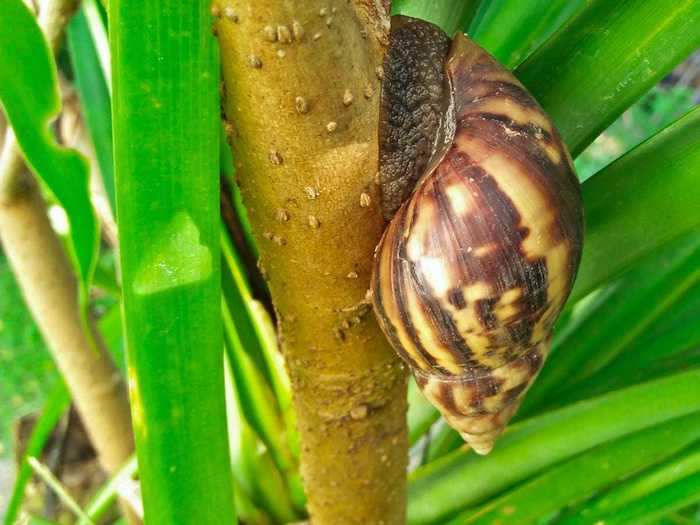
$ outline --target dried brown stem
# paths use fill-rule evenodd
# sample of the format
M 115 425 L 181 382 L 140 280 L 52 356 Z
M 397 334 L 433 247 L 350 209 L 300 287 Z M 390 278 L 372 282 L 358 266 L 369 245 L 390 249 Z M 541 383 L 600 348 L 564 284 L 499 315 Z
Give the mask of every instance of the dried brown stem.
M 293 389 L 302 446 L 301 466 L 313 524 L 327 525 L 364 524 L 402 524 L 405 520 L 405 472 L 407 459 L 405 374 L 363 301 L 369 282 L 373 250 L 384 228 L 375 178 L 378 155 L 377 139 L 381 66 L 387 39 L 388 9 L 382 2 L 343 2 L 256 0 L 224 1 L 215 7 L 225 86 L 225 111 L 232 136 L 241 188 L 261 252 L 261 263 L 268 276 Z

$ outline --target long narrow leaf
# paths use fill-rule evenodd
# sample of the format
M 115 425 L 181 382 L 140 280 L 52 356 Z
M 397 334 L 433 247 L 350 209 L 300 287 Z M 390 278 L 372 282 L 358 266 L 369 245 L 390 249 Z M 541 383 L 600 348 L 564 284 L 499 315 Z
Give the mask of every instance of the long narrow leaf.
M 523 408 L 527 413 L 536 405 L 550 401 L 558 404 L 562 402 L 559 392 L 575 390 L 578 383 L 604 367 L 637 341 L 655 321 L 672 311 L 679 298 L 689 289 L 700 281 L 700 234 L 690 232 L 674 242 L 665 245 L 663 250 L 653 253 L 610 285 L 604 301 L 596 303 L 596 308 L 589 308 L 584 318 L 554 342 L 552 354 L 525 401 Z
M 452 512 L 481 502 L 487 497 L 555 463 L 605 442 L 700 410 L 700 369 L 640 385 L 566 407 L 526 421 L 514 426 L 500 441 L 492 453 L 486 458 L 461 450 L 457 451 L 417 470 L 411 478 L 409 486 L 408 510 L 409 524 L 430 523 Z
M 448 1 L 446 0 L 439 2 L 432 0 L 397 0 L 392 2 L 392 15 L 404 15 L 428 21 L 437 25 L 451 36 L 456 30 L 469 25 L 478 7 L 481 0 L 468 0 Z
M 97 521 L 107 513 L 117 500 L 120 489 L 124 487 L 127 482 L 134 482 L 133 479 L 137 472 L 138 468 L 137 460 L 134 454 L 131 459 L 127 461 L 125 465 L 95 493 L 85 507 L 85 514 L 93 521 Z M 90 525 L 84 520 L 80 520 L 77 525 Z
M 95 152 L 112 211 L 116 209 L 115 198 L 110 97 L 106 80 L 102 71 L 85 12 L 87 7 L 85 4 L 76 14 L 68 27 L 67 35 L 71 59 L 82 112 L 93 142 Z
M 565 403 L 598 395 L 611 390 L 650 380 L 679 371 L 700 367 L 700 325 L 696 322 L 700 315 L 700 284 L 695 286 L 674 304 L 674 312 L 649 329 L 645 337 L 638 340 L 617 359 L 609 365 L 579 384 L 575 390 L 561 395 L 561 402 Z
M 123 281 L 123 295 L 132 409 L 146 522 L 152 525 L 179 523 L 223 524 L 235 520 L 224 401 L 220 285 L 218 165 L 219 111 L 217 100 L 218 69 L 208 1 L 112 0 L 110 6 L 115 156 Z
M 89 196 L 87 162 L 76 151 L 60 147 L 56 142 L 48 126 L 57 115 L 61 107 L 54 59 L 35 18 L 21 0 L 5 0 L 0 3 L 0 17 L 3 27 L 0 33 L 0 100 L 5 114 L 13 129 L 19 146 L 33 172 L 40 177 L 66 212 L 70 228 L 69 252 L 76 266 L 81 286 L 81 298 L 85 303 L 88 286 L 94 267 L 98 244 L 98 227 Z
M 284 479 L 272 460 L 269 453 L 244 417 L 241 399 L 236 388 L 231 363 L 227 357 L 225 382 L 227 418 L 233 472 L 237 491 L 274 518 L 276 523 L 284 523 L 295 521 L 299 517 L 293 508 Z
M 609 525 L 644 525 L 649 524 L 675 510 L 679 510 L 689 505 L 700 501 L 700 492 L 698 488 L 700 484 L 700 473 L 695 473 L 660 490 L 648 496 L 622 508 L 606 518 L 604 524 Z
M 512 68 L 521 62 L 559 28 L 561 24 L 575 12 L 585 2 L 581 0 L 530 0 L 526 2 L 519 0 L 494 0 L 482 2 L 470 26 L 462 26 L 474 40 L 496 57 L 506 67 Z
M 700 438 L 700 426 L 695 423 L 700 414 L 695 413 L 603 444 L 561 465 L 554 467 L 543 474 L 476 510 L 467 512 L 453 523 L 463 525 L 485 525 L 494 523 L 500 519 L 521 525 L 529 525 L 568 505 L 581 501 L 595 492 L 646 467 L 672 455 Z M 593 523 L 586 520 L 581 523 Z
M 697 444 L 666 462 L 627 480 L 592 501 L 577 507 L 569 517 L 559 521 L 559 525 L 583 525 L 603 519 L 607 515 L 614 515 L 624 506 L 648 497 L 652 493 L 688 476 L 693 475 L 700 471 L 700 445 Z M 691 421 L 689 426 L 697 429 L 696 421 Z M 644 450 L 639 450 L 637 454 L 642 454 Z M 684 432 L 685 428 L 679 431 Z
M 700 21 L 700 4 L 695 0 L 627 0 L 612 2 L 608 0 L 591 0 L 551 38 L 527 60 L 516 69 L 516 74 L 531 91 L 553 119 L 573 155 L 577 155 L 604 129 L 628 107 L 700 44 L 700 32 L 696 29 Z
M 586 236 L 581 264 L 571 299 L 575 301 L 623 270 L 636 260 L 674 238 L 700 225 L 700 214 L 692 212 L 700 201 L 700 188 L 696 175 L 700 166 L 700 149 L 697 144 L 700 133 L 700 106 L 699 106 L 588 180 L 583 184 L 586 224 Z
M 25 451 L 21 459 L 14 486 L 9 500 L 4 519 L 4 525 L 14 525 L 17 519 L 25 494 L 26 486 L 32 475 L 32 469 L 26 459 L 31 456 L 39 456 L 59 420 L 69 406 L 70 395 L 63 382 L 59 383 L 49 394 L 40 416 L 37 420 L 33 429 Z

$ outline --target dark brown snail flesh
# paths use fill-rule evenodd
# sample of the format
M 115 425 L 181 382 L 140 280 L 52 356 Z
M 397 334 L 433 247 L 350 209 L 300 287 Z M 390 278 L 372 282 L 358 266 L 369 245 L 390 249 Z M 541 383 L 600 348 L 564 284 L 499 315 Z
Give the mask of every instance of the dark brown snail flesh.
M 380 176 L 385 214 L 390 221 L 376 252 L 372 289 L 374 312 L 393 347 L 409 365 L 424 394 L 477 453 L 488 454 L 548 355 L 552 328 L 572 288 L 581 253 L 583 230 L 582 201 L 570 157 L 552 122 L 518 80 L 486 52 L 459 32 L 452 41 L 434 25 L 404 17 L 392 19 L 391 44 L 384 67 L 380 135 Z

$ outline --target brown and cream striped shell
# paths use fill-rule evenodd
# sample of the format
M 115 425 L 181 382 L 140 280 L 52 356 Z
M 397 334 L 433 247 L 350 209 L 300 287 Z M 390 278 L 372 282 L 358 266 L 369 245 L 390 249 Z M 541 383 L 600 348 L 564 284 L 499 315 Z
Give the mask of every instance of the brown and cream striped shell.
M 372 290 L 374 309 L 387 338 L 410 367 L 424 394 L 477 453 L 488 453 L 541 368 L 549 350 L 552 328 L 572 287 L 581 254 L 583 227 L 581 195 L 569 155 L 550 119 L 518 80 L 483 50 L 460 33 L 451 41 L 433 25 L 397 16 L 392 22 L 392 43 L 385 65 L 380 134 L 380 175 L 386 216 L 393 216 L 376 251 Z

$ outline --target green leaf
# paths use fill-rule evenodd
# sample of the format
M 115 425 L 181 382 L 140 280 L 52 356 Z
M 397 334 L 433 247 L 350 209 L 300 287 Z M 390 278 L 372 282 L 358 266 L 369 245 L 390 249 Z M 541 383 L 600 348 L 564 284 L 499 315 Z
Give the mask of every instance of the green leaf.
M 284 440 L 284 430 L 282 420 L 277 410 L 275 400 L 269 387 L 262 375 L 243 348 L 231 315 L 225 302 L 222 306 L 227 355 L 230 362 L 237 396 L 244 416 L 269 449 L 277 465 L 281 471 L 287 473 L 292 471 L 295 467 L 294 462 Z
M 478 7 L 481 0 L 472 0 L 444 1 L 438 2 L 431 0 L 394 0 L 391 4 L 391 15 L 402 15 L 425 20 L 439 26 L 450 36 L 454 34 L 458 29 L 469 25 Z
M 411 378 L 408 383 L 408 406 L 407 421 L 409 432 L 409 442 L 412 446 L 422 437 L 439 417 L 439 413 L 437 411 L 423 395 L 413 379 Z
M 117 500 L 118 491 L 123 484 L 125 480 L 133 479 L 137 473 L 138 468 L 136 456 L 132 455 L 130 459 L 92 496 L 85 508 L 85 513 L 92 521 L 97 521 L 107 513 Z M 84 520 L 79 520 L 77 525 L 90 525 Z
M 591 0 L 541 47 L 516 69 L 515 74 L 529 89 L 552 118 L 573 155 L 578 155 L 593 139 L 638 98 L 700 45 L 700 3 L 695 0 L 628 0 L 613 2 L 606 0 Z
M 63 382 L 59 383 L 49 394 L 40 416 L 36 422 L 19 465 L 18 471 L 3 521 L 4 525 L 15 525 L 24 498 L 26 486 L 32 475 L 32 469 L 26 458 L 39 456 L 56 425 L 69 406 L 70 400 L 70 395 Z
M 21 0 L 5 0 L 0 3 L 0 20 L 5 28 L 13 29 L 0 31 L 0 99 L 6 116 L 13 129 L 19 146 L 32 170 L 44 183 L 66 212 L 70 228 L 69 253 L 76 267 L 81 285 L 81 300 L 85 301 L 88 286 L 94 267 L 98 244 L 98 227 L 89 196 L 87 162 L 76 151 L 59 146 L 49 129 L 50 124 L 58 114 L 61 106 L 57 80 L 56 66 L 51 52 L 34 16 Z
M 410 478 L 408 497 L 408 516 L 410 524 L 427 524 L 454 512 L 481 502 L 509 486 L 574 455 L 606 442 L 700 410 L 700 370 L 694 370 L 647 383 L 574 404 L 515 425 L 502 437 L 494 451 L 485 458 L 461 449 L 416 470 Z
M 230 360 L 226 359 L 225 374 L 227 420 L 233 472 L 237 491 L 274 518 L 276 523 L 284 523 L 296 521 L 299 517 L 295 511 L 284 479 L 264 446 L 244 416 L 242 400 L 237 389 Z
M 540 375 L 527 396 L 520 413 L 530 413 L 534 407 L 543 405 L 562 405 L 567 395 L 561 396 L 563 391 L 572 391 L 579 395 L 578 384 L 603 368 L 634 345 L 653 323 L 674 310 L 678 301 L 687 291 L 700 282 L 700 236 L 691 231 L 647 256 L 622 276 L 613 282 L 599 295 L 602 300 L 595 301 L 571 323 L 561 327 L 553 341 L 552 353 Z
M 583 185 L 583 198 L 585 207 L 586 229 L 582 260 L 570 301 L 579 299 L 623 270 L 645 254 L 660 248 L 664 243 L 700 225 L 700 214 L 692 212 L 700 201 L 700 189 L 696 175 L 700 166 L 700 150 L 697 146 L 697 138 L 700 134 L 700 106 L 696 108 L 588 180 Z
M 562 402 L 594 396 L 614 389 L 649 380 L 690 368 L 700 367 L 700 325 L 696 322 L 700 311 L 700 285 L 696 285 L 674 304 L 673 312 L 648 329 L 645 337 L 641 338 L 618 358 L 609 365 L 579 384 L 574 391 L 562 395 Z
M 700 472 L 700 445 L 696 444 L 667 461 L 626 480 L 600 496 L 578 507 L 565 518 L 559 521 L 559 525 L 583 525 L 603 519 L 606 515 L 615 515 L 622 507 L 647 497 L 655 492 L 677 481 Z M 692 421 L 689 426 L 697 427 Z M 679 429 L 682 434 L 687 429 Z M 644 451 L 640 450 L 639 455 Z
M 590 495 L 614 483 L 620 478 L 631 475 L 672 455 L 700 438 L 700 426 L 695 423 L 700 414 L 694 413 L 603 444 L 562 464 L 548 470 L 541 475 L 491 501 L 479 509 L 466 512 L 454 521 L 454 525 L 487 525 L 501 520 L 520 525 L 529 525 L 568 505 L 581 501 Z M 588 518 L 579 523 L 593 523 L 597 520 Z
M 116 210 L 115 199 L 111 113 L 110 102 L 110 95 L 88 24 L 86 13 L 87 2 L 78 11 L 73 18 L 67 28 L 68 46 L 75 76 L 75 83 L 79 96 L 81 110 L 83 115 L 93 143 L 100 171 L 112 210 Z
M 222 361 L 219 230 L 219 109 L 217 94 L 219 74 L 209 1 L 111 0 L 109 5 L 113 67 L 113 111 L 115 166 L 122 263 L 124 323 L 128 356 L 132 410 L 146 523 L 153 525 L 179 523 L 221 524 L 234 522 L 233 489 L 227 440 Z
M 471 24 L 462 26 L 468 35 L 494 56 L 506 67 L 512 68 L 519 64 L 549 37 L 554 33 L 559 26 L 584 4 L 584 0 L 530 0 L 526 2 L 521 0 L 494 0 L 482 2 Z
M 683 479 L 663 488 L 648 496 L 622 508 L 606 518 L 605 525 L 644 525 L 650 523 L 674 511 L 679 510 L 691 504 L 700 501 L 700 492 L 698 488 L 700 484 L 700 473 L 696 473 Z

